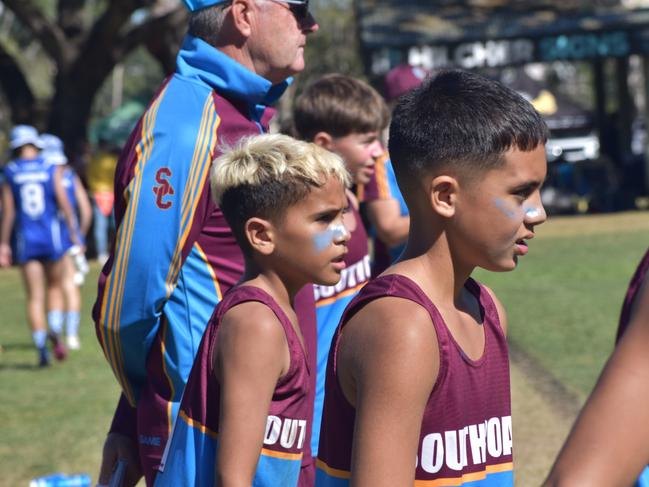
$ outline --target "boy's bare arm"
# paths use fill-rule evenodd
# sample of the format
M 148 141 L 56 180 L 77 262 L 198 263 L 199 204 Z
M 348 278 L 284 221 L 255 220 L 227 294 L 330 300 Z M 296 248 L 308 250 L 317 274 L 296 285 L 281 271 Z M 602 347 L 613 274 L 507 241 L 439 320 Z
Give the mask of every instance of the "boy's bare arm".
M 270 404 L 278 379 L 287 371 L 290 364 L 290 356 L 284 330 L 274 313 L 262 303 L 250 302 L 235 307 L 224 316 L 218 331 L 217 344 L 213 354 L 215 380 L 219 380 L 221 397 L 216 477 L 216 485 L 222 487 L 251 486 L 262 447 Z
M 605 367 L 595 388 L 578 418 L 549 476 L 544 485 L 548 487 L 597 486 L 625 486 L 633 484 L 643 468 L 649 461 L 649 371 L 649 355 L 646 350 L 649 343 L 649 286 L 645 286 L 638 298 L 633 315 L 628 328 Z
M 11 265 L 12 260 L 11 249 L 9 242 L 15 218 L 15 207 L 11 188 L 8 183 L 4 183 L 0 188 L 2 200 L 2 211 L 0 221 L 0 267 L 5 267 Z
M 386 297 L 368 304 L 346 326 L 341 339 L 339 359 L 339 378 L 345 394 L 357 408 L 352 459 L 352 487 L 413 486 L 420 430 L 425 406 L 437 377 L 439 358 L 436 334 L 428 312 L 420 306 L 406 299 Z
M 54 175 L 54 191 L 57 204 L 63 213 L 64 217 L 64 221 L 67 227 L 71 241 L 76 245 L 80 245 L 77 234 L 75 230 L 74 219 L 74 213 L 71 205 L 62 182 L 63 171 L 63 167 L 59 166 L 55 168 Z
M 92 207 L 86 191 L 81 182 L 80 178 L 75 174 L 73 181 L 74 181 L 75 197 L 76 198 L 79 210 L 79 225 L 81 234 L 85 237 L 89 229 L 92 222 Z

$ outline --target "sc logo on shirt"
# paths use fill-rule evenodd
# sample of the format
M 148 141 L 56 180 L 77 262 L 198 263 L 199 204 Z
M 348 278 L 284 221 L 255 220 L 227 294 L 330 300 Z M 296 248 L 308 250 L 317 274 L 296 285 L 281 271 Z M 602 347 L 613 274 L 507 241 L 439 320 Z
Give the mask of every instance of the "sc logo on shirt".
M 172 205 L 172 199 L 167 197 L 174 195 L 175 191 L 168 179 L 172 176 L 171 170 L 167 167 L 162 167 L 156 172 L 155 179 L 157 185 L 152 188 L 154 193 L 156 196 L 156 206 L 161 209 L 165 210 L 170 208 Z

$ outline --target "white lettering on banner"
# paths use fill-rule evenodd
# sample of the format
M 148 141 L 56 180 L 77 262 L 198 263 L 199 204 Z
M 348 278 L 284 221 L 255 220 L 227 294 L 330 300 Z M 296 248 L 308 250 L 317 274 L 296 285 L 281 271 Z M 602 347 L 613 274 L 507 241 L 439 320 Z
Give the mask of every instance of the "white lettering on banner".
M 534 43 L 529 39 L 516 39 L 514 40 L 492 40 L 484 42 L 478 42 L 462 43 L 450 48 L 446 46 L 413 46 L 408 51 L 408 62 L 413 65 L 420 66 L 430 70 L 445 68 L 453 66 L 467 69 L 487 67 L 495 67 L 516 64 L 528 63 L 534 61 Z
M 370 274 L 370 260 L 369 256 L 365 256 L 362 260 L 355 263 L 342 270 L 339 282 L 333 286 L 314 285 L 314 293 L 316 302 L 320 300 L 329 298 L 346 290 L 356 288 L 357 286 L 369 280 Z
M 267 418 L 267 425 L 263 443 L 270 446 L 275 444 L 279 441 L 280 445 L 286 449 L 290 449 L 294 447 L 297 441 L 296 449 L 302 449 L 304 444 L 306 432 L 306 420 L 302 420 L 287 418 L 281 418 L 270 414 Z
M 477 465 L 487 463 L 487 452 L 492 459 L 512 454 L 512 427 L 511 416 L 500 417 L 495 417 L 478 424 L 466 426 L 459 430 L 450 430 L 443 433 L 431 433 L 423 437 L 420 456 L 417 460 L 423 470 L 429 473 L 438 473 L 445 465 L 449 470 L 460 471 L 469 464 L 468 449 L 471 453 L 470 458 L 472 465 Z

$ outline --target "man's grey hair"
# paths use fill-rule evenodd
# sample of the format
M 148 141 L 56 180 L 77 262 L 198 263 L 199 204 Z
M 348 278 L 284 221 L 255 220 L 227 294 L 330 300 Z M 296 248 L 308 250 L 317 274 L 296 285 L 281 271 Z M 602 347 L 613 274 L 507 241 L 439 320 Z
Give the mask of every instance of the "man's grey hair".
M 225 19 L 227 9 L 232 3 L 228 0 L 224 2 L 193 12 L 190 17 L 188 29 L 189 34 L 202 40 L 213 46 L 217 46 L 217 40 Z

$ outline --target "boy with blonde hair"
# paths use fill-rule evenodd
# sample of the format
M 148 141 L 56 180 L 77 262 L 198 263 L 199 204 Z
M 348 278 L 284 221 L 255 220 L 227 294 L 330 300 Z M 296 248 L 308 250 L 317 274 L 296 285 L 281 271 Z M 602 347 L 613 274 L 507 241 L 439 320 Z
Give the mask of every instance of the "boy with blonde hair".
M 262 135 L 242 139 L 233 149 L 215 160 L 211 176 L 212 195 L 222 210 L 244 254 L 245 270 L 241 282 L 227 293 L 217 307 L 207 327 L 185 390 L 179 413 L 155 482 L 155 486 L 196 485 L 218 485 L 297 486 L 301 461 L 308 439 L 310 373 L 302 337 L 293 306 L 294 295 L 308 282 L 330 285 L 340 280 L 349 236 L 341 218 L 347 205 L 345 193 L 348 177 L 340 158 L 314 145 L 297 141 L 285 135 Z

